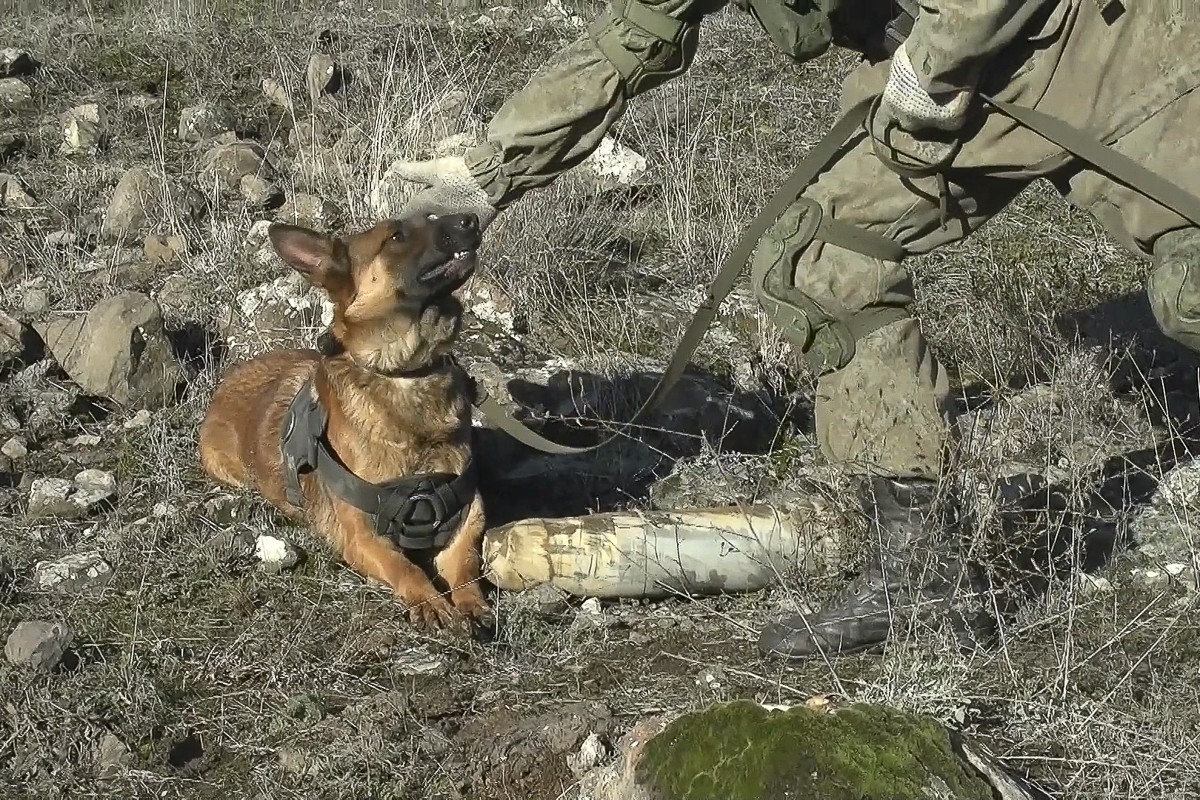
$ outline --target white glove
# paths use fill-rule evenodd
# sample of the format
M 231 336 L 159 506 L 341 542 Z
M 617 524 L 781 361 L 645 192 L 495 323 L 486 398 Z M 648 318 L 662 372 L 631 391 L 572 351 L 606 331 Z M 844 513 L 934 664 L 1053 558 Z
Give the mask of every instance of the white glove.
M 889 77 L 882 95 L 882 108 L 901 128 L 910 133 L 930 128 L 945 131 L 956 131 L 965 123 L 969 104 L 973 93 L 967 90 L 944 93 L 933 96 L 924 90 L 902 43 L 893 54 Z
M 403 216 L 419 212 L 440 214 L 473 212 L 477 215 L 481 232 L 493 220 L 497 213 L 485 192 L 470 173 L 462 156 L 448 156 L 424 161 L 396 161 L 388 169 L 384 179 L 393 176 L 430 187 L 415 194 L 403 208 Z

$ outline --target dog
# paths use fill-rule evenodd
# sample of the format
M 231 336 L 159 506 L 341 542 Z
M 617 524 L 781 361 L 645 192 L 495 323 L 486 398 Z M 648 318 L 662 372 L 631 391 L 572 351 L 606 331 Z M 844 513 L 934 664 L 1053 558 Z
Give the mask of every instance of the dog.
M 380 221 L 368 230 L 343 238 L 329 237 L 303 227 L 276 223 L 269 227 L 269 240 L 282 260 L 328 294 L 334 306 L 334 319 L 315 349 L 274 350 L 235 365 L 221 378 L 199 431 L 199 457 L 204 472 L 217 483 L 256 491 L 284 514 L 317 530 L 353 568 L 388 585 L 419 629 L 477 632 L 495 627 L 494 615 L 481 590 L 481 548 L 486 522 L 472 458 L 472 383 L 451 356 L 462 327 L 463 306 L 454 293 L 474 274 L 482 232 L 475 214 L 424 215 Z M 410 555 L 432 556 L 432 577 L 446 584 L 449 600 Z

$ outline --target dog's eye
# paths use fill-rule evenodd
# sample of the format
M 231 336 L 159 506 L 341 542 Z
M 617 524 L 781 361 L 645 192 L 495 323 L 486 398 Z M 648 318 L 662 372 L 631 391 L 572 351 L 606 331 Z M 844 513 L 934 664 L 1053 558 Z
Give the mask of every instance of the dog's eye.
M 407 237 L 405 232 L 403 226 L 398 226 L 392 234 L 391 239 L 397 241 L 401 242 L 405 241 Z

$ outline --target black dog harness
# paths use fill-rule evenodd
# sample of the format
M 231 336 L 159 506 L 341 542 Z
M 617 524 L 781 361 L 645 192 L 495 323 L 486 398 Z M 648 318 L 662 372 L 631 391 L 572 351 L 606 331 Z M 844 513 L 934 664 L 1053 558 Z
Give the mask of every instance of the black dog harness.
M 310 378 L 303 384 L 287 409 L 281 435 L 281 444 L 289 503 L 302 508 L 304 499 L 299 480 L 301 474 L 314 471 L 334 495 L 370 516 L 376 532 L 406 549 L 430 549 L 444 546 L 456 530 L 475 494 L 477 483 L 473 461 L 469 462 L 463 474 L 431 473 L 396 479 L 379 484 L 368 482 L 347 469 L 331 448 L 326 435 L 328 415 L 315 392 Z

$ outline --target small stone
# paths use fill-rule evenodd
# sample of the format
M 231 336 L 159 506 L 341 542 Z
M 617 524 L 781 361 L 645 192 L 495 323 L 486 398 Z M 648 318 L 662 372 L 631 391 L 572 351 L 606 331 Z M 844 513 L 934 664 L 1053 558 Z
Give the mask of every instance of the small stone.
M 570 608 L 567 598 L 560 590 L 548 583 L 542 583 L 529 588 L 517 595 L 514 600 L 521 605 L 530 608 L 536 615 L 546 618 L 554 618 L 562 615 Z
M 306 74 L 306 82 L 310 97 L 315 101 L 323 94 L 336 92 L 340 88 L 339 71 L 333 58 L 326 54 L 316 53 L 310 59 Z
M 98 747 L 97 764 L 101 777 L 110 777 L 118 773 L 132 763 L 132 756 L 130 750 L 118 737 L 111 733 L 106 733 L 100 742 Z
M 29 667 L 39 672 L 48 672 L 59 664 L 74 639 L 74 632 L 64 624 L 39 621 L 27 622 L 20 622 L 9 636 L 5 648 L 5 657 L 14 665 Z
M 38 287 L 33 287 L 24 292 L 22 298 L 22 309 L 27 316 L 36 316 L 41 314 L 49 307 L 50 303 L 49 297 L 47 292 L 44 288 Z
M 48 517 L 66 517 L 73 518 L 80 510 L 68 499 L 75 487 L 71 481 L 60 478 L 38 478 L 33 480 L 30 490 L 28 515 L 35 518 Z
M 231 130 L 234 124 L 230 114 L 226 109 L 212 105 L 204 104 L 181 109 L 177 132 L 178 137 L 182 142 L 197 143 L 217 136 Z
M 568 767 L 575 776 L 579 778 L 599 765 L 608 756 L 608 748 L 596 733 L 592 731 L 581 745 L 579 751 L 570 755 L 567 760 Z
M 184 316 L 195 303 L 194 295 L 189 279 L 184 274 L 172 274 L 165 279 L 162 286 L 154 296 L 166 315 Z
M 143 428 L 149 425 L 152 420 L 152 415 L 150 411 L 146 409 L 140 409 L 131 416 L 132 417 L 123 423 L 123 429 L 130 430 Z
M 102 438 L 98 435 L 82 434 L 69 440 L 70 444 L 75 447 L 94 447 L 100 444 Z
M 228 494 L 222 494 L 204 501 L 205 515 L 212 521 L 221 526 L 228 526 L 245 516 L 246 509 L 243 502 L 236 496 Z
M 45 238 L 44 243 L 48 249 L 64 249 L 74 245 L 77 238 L 73 232 L 63 230 L 50 233 Z
M 409 676 L 438 674 L 443 672 L 447 666 L 445 660 L 440 656 L 419 648 L 414 649 L 393 655 L 391 663 L 401 674 Z
M 0 78 L 5 78 L 30 75 L 34 73 L 38 65 L 36 61 L 29 52 L 15 48 L 0 48 Z
M 0 173 L 0 206 L 12 210 L 20 210 L 34 208 L 37 204 L 35 200 L 24 188 L 19 180 L 13 175 L 6 173 Z
M 307 194 L 295 194 L 288 199 L 276 213 L 276 220 L 289 224 L 300 225 L 316 229 L 327 229 L 334 226 L 341 220 L 342 211 L 335 203 Z
M 288 143 L 290 147 L 296 150 L 319 147 L 325 135 L 324 128 L 319 119 L 298 121 L 288 134 Z
M 271 572 L 276 572 L 292 568 L 301 561 L 301 553 L 293 544 L 281 538 L 265 534 L 260 534 L 257 539 L 255 552 L 265 569 Z
M 584 614 L 595 615 L 601 615 L 603 612 L 601 602 L 598 598 L 592 597 L 584 600 L 580 608 L 580 612 Z
M 273 183 L 257 175 L 246 175 L 241 178 L 240 185 L 240 193 L 250 206 L 258 208 L 264 208 L 277 207 L 282 199 L 282 191 Z
M 29 453 L 25 442 L 19 437 L 12 437 L 3 444 L 0 448 L 0 452 L 9 458 L 16 460 L 23 458 Z
M 151 264 L 157 266 L 167 266 L 181 260 L 181 256 L 186 252 L 186 245 L 181 237 L 173 235 L 171 236 L 149 236 L 144 239 L 142 251 L 144 258 Z
M 65 141 L 62 146 L 62 151 L 66 153 L 78 153 L 92 151 L 99 146 L 108 129 L 107 115 L 103 107 L 95 103 L 91 103 L 74 107 L 63 114 L 59 120 Z
M 80 388 L 89 393 L 108 398 L 121 405 L 134 409 L 157 409 L 175 402 L 179 385 L 185 378 L 184 370 L 165 331 L 161 308 L 146 295 L 135 292 L 124 292 L 104 298 L 85 316 L 59 316 L 35 327 L 55 360 Z
M 292 110 L 292 103 L 285 88 L 279 81 L 271 78 L 267 78 L 262 81 L 261 87 L 264 95 L 270 104 L 286 110 Z
M 1112 583 L 1106 578 L 1085 573 L 1081 573 L 1079 577 L 1080 588 L 1086 593 L 1093 594 L 1103 594 L 1112 593 L 1114 590 Z
M 135 166 L 124 173 L 114 190 L 106 210 L 102 224 L 102 234 L 109 239 L 115 239 L 125 235 L 136 235 L 143 232 L 149 225 L 150 219 L 147 208 L 158 203 L 158 191 L 154 180 L 147 170 Z
M 32 94 L 30 88 L 19 78 L 2 78 L 0 82 L 0 107 L 7 107 L 14 110 L 26 108 L 32 104 Z
M 202 159 L 201 172 L 203 179 L 210 188 L 214 186 L 222 191 L 231 191 L 240 186 L 241 179 L 246 176 L 271 177 L 273 172 L 266 160 L 266 152 L 259 143 L 248 141 L 237 141 L 232 143 L 219 145 L 209 150 Z
M 111 565 L 97 552 L 89 552 L 69 555 L 53 561 L 38 562 L 34 568 L 34 583 L 41 590 L 65 594 L 84 593 L 102 590 L 111 579 L 113 572 Z

